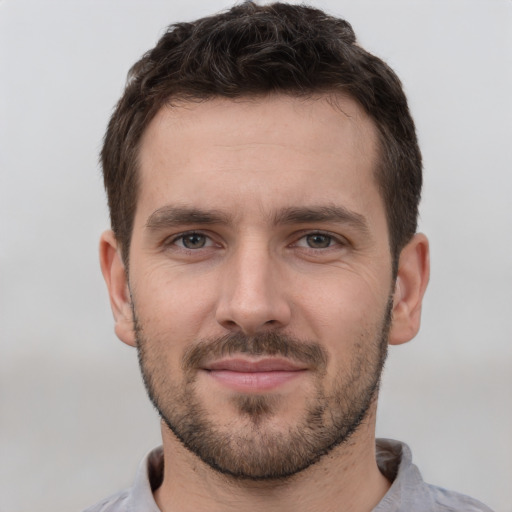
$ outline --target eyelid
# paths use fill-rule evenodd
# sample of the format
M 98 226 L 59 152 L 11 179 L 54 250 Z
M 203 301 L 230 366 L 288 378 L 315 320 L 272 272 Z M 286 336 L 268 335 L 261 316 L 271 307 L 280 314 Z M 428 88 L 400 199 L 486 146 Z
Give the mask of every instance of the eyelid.
M 190 251 L 195 251 L 203 249 L 217 245 L 212 236 L 202 230 L 192 229 L 177 233 L 169 236 L 164 239 L 161 245 L 164 247 L 169 247 L 173 245 L 183 250 Z M 205 246 L 197 249 L 192 249 L 188 248 L 183 245 L 178 245 L 176 242 L 185 237 L 191 235 L 200 235 L 205 237 L 206 241 Z
M 337 246 L 342 247 L 349 246 L 350 244 L 349 240 L 345 237 L 341 235 L 324 230 L 304 230 L 300 232 L 295 234 L 295 242 L 292 243 L 291 246 L 299 247 L 314 251 L 325 251 L 332 248 Z M 304 239 L 309 236 L 313 236 L 316 235 L 320 235 L 325 236 L 331 238 L 334 243 L 325 248 L 316 248 L 303 246 L 299 246 L 298 242 Z
M 294 234 L 293 237 L 294 241 L 288 246 L 293 247 L 299 247 L 298 242 L 304 239 L 308 236 L 320 235 L 330 237 L 334 243 L 325 248 L 302 247 L 308 249 L 314 251 L 325 251 L 337 246 L 343 247 L 352 245 L 351 243 L 345 236 L 325 230 L 317 229 L 304 229 Z M 161 246 L 168 247 L 173 245 L 188 251 L 196 251 L 200 249 L 190 249 L 175 243 L 178 241 L 189 235 L 195 234 L 203 236 L 207 239 L 206 244 L 202 249 L 214 246 L 220 246 L 222 243 L 217 242 L 211 234 L 200 229 L 191 229 L 168 236 L 162 241 Z

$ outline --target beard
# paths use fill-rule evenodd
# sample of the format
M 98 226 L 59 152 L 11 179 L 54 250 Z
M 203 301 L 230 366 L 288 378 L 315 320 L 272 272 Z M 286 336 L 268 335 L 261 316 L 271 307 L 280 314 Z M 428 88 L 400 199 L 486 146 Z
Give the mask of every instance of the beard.
M 387 354 L 388 335 L 391 322 L 392 300 L 389 300 L 380 328 L 373 332 L 364 331 L 355 342 L 349 365 L 338 371 L 328 392 L 325 380 L 329 358 L 324 348 L 318 343 L 299 340 L 290 336 L 271 331 L 249 337 L 236 332 L 219 338 L 199 341 L 184 352 L 181 362 L 182 378 L 180 382 L 173 382 L 163 354 L 154 348 L 157 344 L 145 338 L 143 325 L 139 323 L 134 309 L 133 314 L 140 368 L 148 395 L 166 426 L 186 448 L 214 470 L 238 479 L 263 480 L 276 480 L 290 477 L 311 466 L 339 445 L 347 442 L 363 423 L 377 397 L 380 380 Z M 229 400 L 237 412 L 237 421 L 220 424 L 212 419 L 196 388 L 197 372 L 207 360 L 235 354 L 245 354 L 253 356 L 281 356 L 308 365 L 314 376 L 314 390 L 306 397 L 301 418 L 285 429 L 276 428 L 271 418 L 278 418 L 285 398 L 274 394 L 234 394 Z

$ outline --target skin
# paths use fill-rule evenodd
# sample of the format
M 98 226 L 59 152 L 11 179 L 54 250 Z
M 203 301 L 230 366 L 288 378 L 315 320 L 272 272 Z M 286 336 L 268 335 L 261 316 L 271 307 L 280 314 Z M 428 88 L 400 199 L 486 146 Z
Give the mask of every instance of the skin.
M 318 343 L 327 355 L 327 365 L 322 375 L 307 367 L 299 375 L 264 391 L 259 384 L 241 391 L 203 371 L 196 374 L 195 395 L 214 426 L 237 434 L 251 432 L 251 422 L 241 413 L 233 398 L 241 393 L 277 396 L 272 413 L 263 418 L 265 430 L 281 435 L 300 422 L 318 382 L 327 393 L 333 392 L 337 379 L 353 370 L 356 351 L 376 345 L 390 295 L 393 305 L 389 344 L 408 342 L 419 330 L 421 303 L 429 275 L 428 242 L 422 234 L 415 235 L 401 253 L 397 280 L 392 280 L 388 230 L 384 207 L 373 175 L 378 153 L 375 125 L 356 103 L 348 97 L 336 97 L 336 107 L 324 96 L 304 100 L 276 94 L 268 97 L 239 100 L 218 99 L 163 108 L 151 122 L 143 137 L 140 153 L 140 189 L 131 244 L 128 276 L 113 232 L 105 232 L 100 243 L 101 266 L 109 290 L 118 338 L 130 345 L 137 345 L 131 308 L 135 309 L 147 345 L 152 371 L 167 374 L 170 384 L 179 386 L 185 378 L 182 362 L 185 352 L 200 341 L 238 332 L 253 336 L 270 330 Z M 162 429 L 165 464 L 164 482 L 154 495 L 161 510 L 294 510 L 332 510 L 371 511 L 391 485 L 378 470 L 375 457 L 375 422 L 376 404 L 374 400 L 363 423 L 352 436 L 308 468 L 283 481 L 236 480 L 217 472 L 186 449 L 164 423 Z M 346 214 L 332 218 L 291 218 L 284 213 L 297 209 L 329 208 Z M 220 218 L 210 222 L 165 215 L 178 207 L 218 213 Z M 193 240 L 203 247 L 185 248 L 183 234 L 191 231 L 205 237 Z

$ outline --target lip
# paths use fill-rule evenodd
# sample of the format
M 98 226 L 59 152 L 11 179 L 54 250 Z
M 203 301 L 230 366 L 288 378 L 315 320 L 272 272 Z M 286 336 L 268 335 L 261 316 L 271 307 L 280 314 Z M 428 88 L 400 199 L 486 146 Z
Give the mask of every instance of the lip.
M 267 358 L 256 360 L 241 358 L 234 358 L 224 359 L 212 362 L 204 366 L 203 371 L 210 377 L 220 384 L 235 391 L 249 393 L 259 393 L 276 389 L 301 376 L 307 371 L 307 367 L 283 358 Z
M 288 359 L 283 358 L 267 357 L 255 360 L 237 357 L 239 358 L 229 358 L 211 362 L 204 367 L 205 370 L 214 371 L 226 371 L 256 373 L 262 372 L 283 371 L 296 371 L 305 370 L 306 366 L 298 364 Z

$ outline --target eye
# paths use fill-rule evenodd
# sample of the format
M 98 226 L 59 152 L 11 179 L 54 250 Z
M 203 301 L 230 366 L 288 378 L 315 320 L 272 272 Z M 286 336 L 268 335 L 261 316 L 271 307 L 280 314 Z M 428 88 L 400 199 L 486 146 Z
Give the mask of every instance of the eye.
M 305 235 L 298 239 L 298 240 L 294 245 L 297 247 L 308 249 L 326 249 L 332 247 L 336 245 L 344 245 L 342 241 L 335 237 L 329 234 L 320 232 L 313 232 Z
M 191 250 L 200 249 L 212 245 L 212 241 L 205 234 L 194 232 L 183 234 L 174 239 L 173 243 L 183 248 Z
M 320 233 L 314 233 L 303 237 L 308 247 L 316 249 L 321 249 L 326 248 L 331 246 L 334 241 L 332 237 L 328 235 Z

